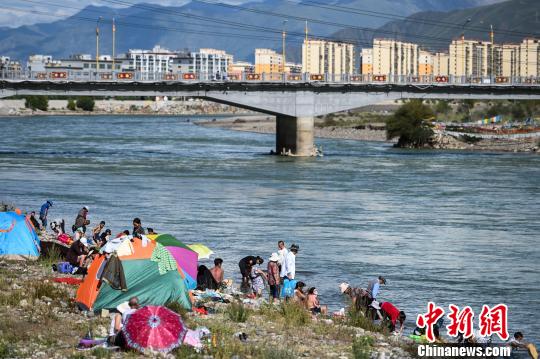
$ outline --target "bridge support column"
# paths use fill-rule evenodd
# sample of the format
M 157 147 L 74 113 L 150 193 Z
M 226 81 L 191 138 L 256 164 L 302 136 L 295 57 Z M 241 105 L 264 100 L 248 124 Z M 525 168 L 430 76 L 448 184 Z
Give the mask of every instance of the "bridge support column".
M 282 115 L 276 116 L 276 150 L 277 154 L 290 154 L 298 156 L 314 156 L 314 117 L 295 117 Z

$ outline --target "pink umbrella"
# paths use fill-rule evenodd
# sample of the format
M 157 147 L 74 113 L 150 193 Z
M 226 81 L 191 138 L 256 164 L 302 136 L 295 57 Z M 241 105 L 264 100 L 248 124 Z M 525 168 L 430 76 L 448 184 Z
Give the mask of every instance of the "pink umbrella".
M 155 351 L 166 353 L 181 345 L 187 332 L 180 316 L 176 313 L 163 306 L 145 306 L 130 315 L 122 329 L 126 342 L 128 346 L 144 353 L 148 351 L 150 352 Z

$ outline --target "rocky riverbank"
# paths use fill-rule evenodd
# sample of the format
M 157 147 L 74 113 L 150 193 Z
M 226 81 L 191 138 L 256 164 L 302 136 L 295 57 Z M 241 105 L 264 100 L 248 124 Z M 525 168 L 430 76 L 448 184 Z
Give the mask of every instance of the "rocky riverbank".
M 304 309 L 300 311 L 291 306 L 249 305 L 226 305 L 222 303 L 207 303 L 214 313 L 202 316 L 186 312 L 180 308 L 170 307 L 182 315 L 188 327 L 206 326 L 212 334 L 201 353 L 187 347 L 182 347 L 164 357 L 171 358 L 286 358 L 308 357 L 315 358 L 410 358 L 415 351 L 415 346 L 405 339 L 363 329 L 360 321 L 342 320 L 325 320 L 313 321 Z M 67 277 L 51 271 L 51 265 L 57 258 L 42 258 L 32 263 L 0 261 L 0 358 L 128 358 L 139 357 L 136 352 L 114 352 L 101 348 L 88 351 L 78 351 L 76 347 L 79 340 L 90 330 L 96 336 L 107 336 L 109 318 L 78 311 L 73 301 L 77 286 L 54 282 L 54 278 Z M 239 340 L 238 332 L 246 333 L 246 340 Z
M 230 130 L 259 133 L 274 134 L 276 130 L 274 117 L 264 116 L 248 116 L 240 118 L 230 118 L 213 121 L 198 121 L 196 124 L 207 127 L 220 128 Z M 369 141 L 377 141 L 381 142 L 386 141 L 386 131 L 383 129 L 374 129 L 339 126 L 329 126 L 321 127 L 315 126 L 315 137 L 320 138 L 326 138 Z
M 34 110 L 25 107 L 25 99 L 7 100 L 0 100 L 0 116 L 25 116 L 48 115 L 161 115 L 165 116 L 170 115 L 201 115 L 236 114 L 240 115 L 245 114 L 253 114 L 253 112 L 235 107 L 219 104 L 198 99 L 176 100 L 145 101 L 141 100 L 96 100 L 94 110 L 90 112 L 78 109 L 74 111 L 67 109 L 68 100 L 49 100 L 48 111 Z
M 486 139 L 476 139 L 469 137 L 460 136 L 460 137 L 443 133 L 438 133 L 436 132 L 430 145 L 430 148 L 452 150 L 471 150 L 482 151 L 505 152 L 519 152 L 540 153 L 540 137 L 533 137 L 514 139 L 510 138 Z

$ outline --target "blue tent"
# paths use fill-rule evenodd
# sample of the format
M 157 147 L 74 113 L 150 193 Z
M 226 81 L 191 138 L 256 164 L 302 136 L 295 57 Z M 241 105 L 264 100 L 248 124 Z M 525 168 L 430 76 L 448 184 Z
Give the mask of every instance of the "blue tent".
M 0 212 L 0 258 L 11 259 L 36 259 L 39 257 L 40 245 L 39 239 L 31 223 L 22 215 L 17 214 L 14 212 Z

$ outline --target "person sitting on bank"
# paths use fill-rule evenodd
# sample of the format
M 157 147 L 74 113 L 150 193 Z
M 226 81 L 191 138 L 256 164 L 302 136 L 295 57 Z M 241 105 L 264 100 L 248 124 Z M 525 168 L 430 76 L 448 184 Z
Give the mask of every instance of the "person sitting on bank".
M 318 297 L 318 292 L 316 288 L 315 287 L 311 287 L 308 291 L 307 296 L 307 300 L 306 304 L 307 308 L 311 313 L 314 317 L 320 314 L 326 315 L 327 313 L 327 306 L 321 306 Z
M 142 228 L 141 220 L 138 218 L 134 218 L 133 223 L 133 229 L 132 233 L 133 237 L 136 237 L 141 238 L 142 235 L 145 235 L 145 231 L 143 227 Z
M 389 331 L 392 332 L 396 331 L 396 324 L 399 320 L 400 327 L 397 332 L 400 336 L 402 333 L 404 328 L 404 324 L 406 317 L 405 311 L 401 311 L 390 302 L 383 302 L 380 306 L 381 309 L 382 321 L 387 323 Z
M 122 329 L 126 322 L 129 316 L 139 309 L 139 300 L 136 296 L 129 299 L 129 302 L 120 304 L 117 308 L 117 312 L 112 315 L 108 341 L 109 345 L 115 345 L 121 347 L 125 347 L 125 339 L 122 334 Z
M 296 283 L 296 284 L 293 297 L 293 302 L 300 304 L 303 306 L 307 305 L 306 304 L 306 295 L 304 292 L 305 283 L 301 281 L 300 281 Z
M 224 272 L 222 268 L 223 260 L 220 258 L 216 258 L 214 261 L 214 267 L 211 268 L 210 271 L 211 272 L 213 277 L 217 283 L 219 288 L 223 283 L 224 277 Z
M 84 270 L 80 270 L 79 268 L 84 268 L 84 264 L 86 259 L 89 252 L 89 246 L 86 238 L 84 237 L 80 239 L 73 242 L 68 250 L 66 255 L 66 259 L 74 268 L 72 273 L 75 274 L 75 273 L 84 274 Z
M 104 228 L 105 226 L 105 221 L 101 221 L 97 226 L 93 228 L 92 232 L 92 236 L 94 243 L 98 243 L 100 242 L 100 238 L 101 232 Z
M 40 227 L 41 228 L 39 223 L 35 216 L 36 216 L 36 212 L 34 211 L 32 211 L 28 217 L 28 218 L 34 227 L 36 231 L 40 231 Z

